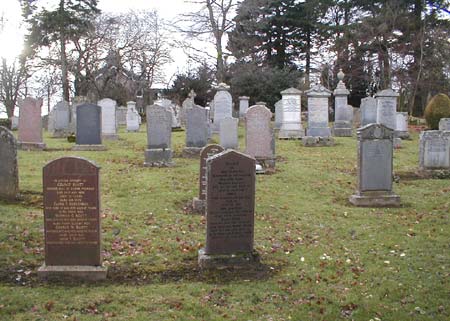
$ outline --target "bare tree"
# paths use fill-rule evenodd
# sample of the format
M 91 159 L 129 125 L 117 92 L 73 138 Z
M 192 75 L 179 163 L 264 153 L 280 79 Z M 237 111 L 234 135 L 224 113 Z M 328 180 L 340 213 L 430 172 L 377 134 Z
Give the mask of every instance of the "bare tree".
M 14 114 L 15 107 L 17 103 L 19 98 L 22 94 L 22 91 L 26 89 L 26 82 L 29 76 L 27 73 L 27 66 L 25 60 L 21 59 L 16 59 L 10 63 L 4 58 L 2 58 L 2 62 L 0 66 L 0 101 L 4 104 L 8 118 L 11 118 Z

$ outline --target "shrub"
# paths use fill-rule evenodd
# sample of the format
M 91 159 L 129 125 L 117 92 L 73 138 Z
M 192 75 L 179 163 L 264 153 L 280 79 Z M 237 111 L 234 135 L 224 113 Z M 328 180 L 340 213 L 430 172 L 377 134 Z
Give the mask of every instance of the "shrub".
M 450 118 L 450 99 L 447 95 L 440 93 L 442 94 L 438 94 L 432 98 L 426 107 L 424 115 L 429 129 L 437 130 L 439 126 L 439 122 L 441 118 Z

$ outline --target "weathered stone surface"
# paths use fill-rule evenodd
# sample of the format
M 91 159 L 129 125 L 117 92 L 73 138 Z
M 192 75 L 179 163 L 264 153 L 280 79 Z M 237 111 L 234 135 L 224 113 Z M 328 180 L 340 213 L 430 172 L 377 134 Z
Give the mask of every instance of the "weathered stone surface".
M 439 130 L 442 131 L 450 131 L 450 118 L 441 118 L 439 122 Z
M 144 166 L 170 166 L 172 163 L 171 136 L 172 113 L 164 107 L 156 105 L 147 106 L 146 112 L 147 118 L 147 134 L 148 144 L 145 153 L 145 159 Z
M 281 126 L 282 122 L 283 112 L 283 104 L 282 100 L 278 100 L 275 104 L 275 114 L 274 129 L 279 130 Z
M 406 112 L 397 112 L 396 115 L 396 122 L 395 137 L 397 137 L 403 139 L 409 139 L 410 135 L 408 129 L 408 113 Z
M 43 170 L 44 220 L 45 248 L 45 264 L 38 271 L 38 275 L 42 278 L 49 278 L 52 274 L 56 277 L 85 277 L 89 279 L 106 278 L 106 269 L 101 268 L 102 263 L 101 254 L 101 230 L 99 176 L 99 167 L 87 160 L 74 157 L 63 157 L 47 164 Z M 88 271 L 92 271 L 93 275 L 89 276 Z M 60 268 L 51 268 L 56 266 Z
M 43 142 L 42 126 L 41 109 L 43 103 L 42 99 L 35 99 L 31 97 L 27 97 L 19 102 L 19 119 L 18 142 L 18 148 L 25 150 L 41 150 L 45 148 L 45 144 Z
M 114 140 L 118 139 L 117 130 L 117 110 L 116 112 L 117 105 L 116 101 L 109 98 L 105 98 L 96 103 L 102 108 L 102 122 L 101 126 L 102 130 L 102 137 L 105 139 Z
M 77 110 L 78 106 L 83 105 L 89 103 L 87 97 L 83 96 L 74 96 L 72 100 L 72 104 L 70 107 L 70 113 L 69 132 L 72 133 L 76 133 L 77 127 L 77 119 L 76 121 L 77 114 Z
M 375 95 L 377 102 L 377 123 L 382 124 L 391 129 L 395 130 L 396 126 L 396 117 L 397 101 L 397 97 L 400 95 L 391 89 L 385 89 Z
M 335 101 L 335 120 L 333 130 L 334 136 L 341 137 L 352 137 L 352 127 L 353 109 L 350 110 L 348 106 L 348 96 L 350 93 L 346 88 L 343 81 L 345 74 L 340 70 L 338 77 L 339 81 L 337 86 L 334 91 Z
M 331 137 L 320 137 L 306 136 L 302 138 L 302 142 L 303 146 L 308 147 L 314 147 L 333 146 L 335 143 L 334 138 L 330 136 Z
M 400 197 L 394 194 L 392 190 L 393 162 L 393 130 L 383 125 L 377 124 L 370 124 L 363 127 L 358 130 L 358 181 L 356 193 L 350 197 L 350 201 L 353 205 L 377 207 L 384 206 L 400 206 Z
M 212 130 L 214 134 L 219 132 L 220 121 L 224 118 L 228 117 L 232 117 L 232 95 L 228 92 L 229 86 L 225 85 L 227 84 L 220 83 L 217 89 L 217 92 L 214 97 L 213 108 L 214 115 L 213 118 L 213 123 Z
M 187 120 L 186 115 L 188 109 L 192 108 L 195 104 L 195 100 L 196 94 L 194 90 L 191 90 L 188 96 L 183 102 L 178 116 L 180 123 L 181 126 L 185 127 L 186 125 Z
M 371 97 L 366 97 L 361 100 L 361 104 L 360 108 L 361 112 L 361 127 L 363 127 L 369 124 L 373 123 L 377 123 L 377 101 L 375 98 Z
M 59 101 L 54 107 L 51 112 L 49 116 L 49 131 L 53 137 L 66 137 L 69 133 L 70 108 L 69 104 L 65 101 Z
M 270 125 L 270 122 L 272 115 L 271 111 L 263 105 L 254 105 L 248 109 L 246 116 L 246 134 L 245 138 L 246 144 L 246 154 L 257 159 L 270 159 L 274 158 L 273 141 L 273 131 Z
M 76 150 L 89 150 L 92 146 L 92 150 L 100 150 L 104 149 L 102 142 L 101 127 L 102 111 L 101 107 L 93 104 L 85 104 L 77 106 L 77 120 L 76 143 L 78 145 L 73 148 Z M 86 145 L 82 147 L 81 145 Z
M 19 178 L 18 174 L 17 151 L 17 142 L 14 136 L 11 131 L 4 127 L 0 125 L 0 199 L 5 199 L 10 200 L 14 199 L 18 196 L 19 190 Z
M 127 122 L 126 120 L 127 114 L 127 107 L 123 106 L 119 106 L 117 109 L 117 125 L 120 126 L 126 126 Z
M 358 128 L 361 126 L 361 109 L 356 107 L 353 107 L 353 127 Z
M 308 98 L 308 123 L 307 136 L 320 137 L 327 137 L 331 136 L 331 130 L 329 126 L 328 108 L 329 108 L 328 104 L 329 98 L 331 95 L 331 91 L 319 84 L 317 84 L 312 86 L 309 90 L 305 92 Z
M 201 267 L 208 266 L 213 266 L 214 256 L 219 255 L 217 263 L 221 265 L 235 264 L 232 259 L 235 255 L 253 253 L 255 195 L 255 160 L 252 158 L 233 150 L 229 150 L 211 157 L 207 161 L 206 225 L 207 227 L 205 248 L 199 252 L 199 263 Z
M 301 96 L 302 92 L 295 88 L 290 88 L 281 92 L 282 98 L 282 113 L 280 129 L 278 136 L 281 139 L 298 139 L 304 136 L 304 132 L 303 127 L 301 121 Z
M 219 145 L 213 144 L 207 146 L 203 148 L 200 154 L 199 182 L 199 196 L 193 199 L 193 209 L 202 213 L 203 213 L 205 208 L 206 192 L 207 181 L 206 180 L 206 162 L 208 158 L 212 156 L 220 153 L 224 151 L 224 148 Z
M 207 114 L 206 110 L 202 107 L 195 105 L 190 108 L 186 110 L 186 147 L 191 147 L 202 148 L 207 145 L 208 137 L 208 127 Z
M 419 149 L 419 168 L 421 171 L 446 170 L 450 170 L 450 131 L 440 131 L 432 130 L 430 131 L 425 131 L 421 132 L 420 136 Z
M 239 118 L 244 118 L 246 113 L 249 106 L 249 100 L 250 98 L 246 96 L 240 96 L 239 99 Z
M 126 124 L 128 133 L 129 132 L 138 132 L 140 127 L 140 123 L 139 119 L 140 117 L 136 108 L 136 102 L 132 101 L 128 101 L 127 104 Z
M 238 127 L 239 119 L 235 118 L 228 117 L 221 120 L 220 126 L 219 137 L 221 146 L 226 149 L 238 149 L 239 145 L 238 138 Z
M 12 116 L 11 119 L 11 130 L 16 130 L 18 129 L 19 121 L 19 117 L 15 116 Z

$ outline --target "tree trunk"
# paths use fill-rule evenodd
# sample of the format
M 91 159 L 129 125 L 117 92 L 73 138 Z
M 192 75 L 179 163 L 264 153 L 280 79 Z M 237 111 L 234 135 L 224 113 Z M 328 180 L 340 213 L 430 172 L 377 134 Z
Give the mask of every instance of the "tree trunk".
M 60 36 L 61 66 L 62 79 L 63 99 L 70 103 L 70 93 L 69 89 L 68 70 L 67 62 L 66 47 L 66 40 L 64 26 L 64 21 L 60 21 Z M 60 20 L 64 17 L 64 0 L 60 0 L 59 6 L 60 14 Z

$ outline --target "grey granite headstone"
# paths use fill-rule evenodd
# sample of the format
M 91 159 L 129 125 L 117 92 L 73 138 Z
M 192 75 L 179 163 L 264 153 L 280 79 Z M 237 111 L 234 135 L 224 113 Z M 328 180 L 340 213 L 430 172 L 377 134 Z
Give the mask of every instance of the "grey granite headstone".
M 69 127 L 70 113 L 69 104 L 65 101 L 59 101 L 54 107 L 51 112 L 49 116 L 49 131 L 53 137 L 65 137 L 68 135 Z
M 317 84 L 312 86 L 309 90 L 305 92 L 308 98 L 308 123 L 307 136 L 318 137 L 331 137 L 331 130 L 329 126 L 328 107 L 329 109 L 329 98 L 331 95 L 331 91 L 319 84 Z
M 281 92 L 282 98 L 281 100 L 282 104 L 282 110 L 281 123 L 278 138 L 283 139 L 298 139 L 304 136 L 304 132 L 301 120 L 301 96 L 302 92 L 295 88 L 289 88 Z
M 0 199 L 5 199 L 10 200 L 16 198 L 19 192 L 19 178 L 18 174 L 17 151 L 17 142 L 12 132 L 6 128 L 0 125 Z
M 398 138 L 405 139 L 409 139 L 410 135 L 408 129 L 408 113 L 406 112 L 397 112 L 396 115 L 396 123 L 395 136 Z
M 105 98 L 99 101 L 98 100 L 98 104 L 102 109 L 102 126 L 101 124 L 103 138 L 106 139 L 114 140 L 118 139 L 117 128 L 117 104 L 115 100 L 109 98 Z
M 12 116 L 11 119 L 11 129 L 13 130 L 17 130 L 18 128 L 19 118 L 16 116 Z
M 249 106 L 249 100 L 250 98 L 246 96 L 240 96 L 239 99 L 239 118 L 244 118 L 246 113 Z
M 214 104 L 213 102 L 214 110 L 213 108 L 214 114 L 214 120 L 212 128 L 213 133 L 218 133 L 219 131 L 220 121 L 224 118 L 228 117 L 232 117 L 232 97 L 228 90 L 229 90 L 229 86 L 225 84 L 221 83 L 217 88 L 217 92 L 214 97 Z
M 136 102 L 132 101 L 128 101 L 127 104 L 126 124 L 128 133 L 129 132 L 138 132 L 139 130 L 140 124 L 139 119 L 140 117 L 136 108 Z
M 238 141 L 238 127 L 239 119 L 235 118 L 228 117 L 221 120 L 219 133 L 220 145 L 225 149 L 238 149 L 239 144 Z
M 283 104 L 282 100 L 278 100 L 275 104 L 275 116 L 274 125 L 274 129 L 279 130 L 281 126 L 282 122 L 283 112 Z
M 400 206 L 400 197 L 392 192 L 393 174 L 393 138 L 394 131 L 386 126 L 378 124 L 370 124 L 358 129 L 358 181 L 356 193 L 349 198 L 350 202 L 354 205 L 358 206 L 377 207 Z
M 333 130 L 334 136 L 339 137 L 352 137 L 352 127 L 353 109 L 349 110 L 348 103 L 348 96 L 350 93 L 347 89 L 343 81 L 345 74 L 340 70 L 337 76 L 338 76 L 339 81 L 335 90 L 334 89 L 335 103 L 335 120 Z
M 144 166 L 168 166 L 172 165 L 172 159 L 171 138 L 172 130 L 171 126 L 172 122 L 172 114 L 164 107 L 156 105 L 147 106 L 146 110 L 147 120 L 147 137 L 148 141 L 147 148 L 145 152 L 145 159 Z
M 397 97 L 400 95 L 391 89 L 386 89 L 379 92 L 375 95 L 377 102 L 377 123 L 382 124 L 391 129 L 395 130 L 396 126 L 396 117 L 397 101 Z
M 357 128 L 361 127 L 361 109 L 357 107 L 353 107 L 353 127 Z
M 72 98 L 72 103 L 70 107 L 69 131 L 71 133 L 76 133 L 77 125 L 76 117 L 77 113 L 77 107 L 81 105 L 89 103 L 87 97 L 85 96 L 76 96 Z
M 204 268 L 220 268 L 228 266 L 240 265 L 252 263 L 258 259 L 258 255 L 254 251 L 253 247 L 254 237 L 255 187 L 255 159 L 233 150 L 229 150 L 210 157 L 207 161 L 206 223 L 206 243 L 204 248 L 199 251 L 199 267 Z
M 195 105 L 186 110 L 186 146 L 183 151 L 184 155 L 187 157 L 195 156 L 200 154 L 202 148 L 207 145 L 208 139 L 208 126 L 207 111 L 202 107 Z
M 450 131 L 450 118 L 441 118 L 439 122 L 439 130 L 442 131 Z
M 361 104 L 360 108 L 361 112 L 361 127 L 363 127 L 369 124 L 373 123 L 377 123 L 377 101 L 375 98 L 371 97 L 366 97 L 361 100 Z
M 105 150 L 105 148 L 102 144 L 102 133 L 101 129 L 102 113 L 102 107 L 92 104 L 83 104 L 78 106 L 77 107 L 77 114 L 76 118 L 77 122 L 76 139 L 76 145 L 72 148 L 75 150 Z
M 195 104 L 195 100 L 196 94 L 194 90 L 191 90 L 188 96 L 183 102 L 181 107 L 180 110 L 178 118 L 180 123 L 180 126 L 185 127 L 186 125 L 187 120 L 186 115 L 188 109 L 192 108 Z
M 126 126 L 127 107 L 123 106 L 119 106 L 117 109 L 117 125 L 120 126 Z
M 420 136 L 419 159 L 419 167 L 420 171 L 433 173 L 431 172 L 438 170 L 443 170 L 450 171 L 450 131 L 445 131 L 431 130 L 421 132 Z

